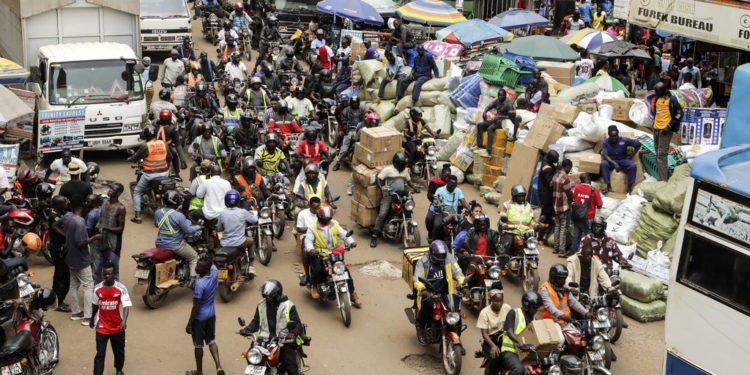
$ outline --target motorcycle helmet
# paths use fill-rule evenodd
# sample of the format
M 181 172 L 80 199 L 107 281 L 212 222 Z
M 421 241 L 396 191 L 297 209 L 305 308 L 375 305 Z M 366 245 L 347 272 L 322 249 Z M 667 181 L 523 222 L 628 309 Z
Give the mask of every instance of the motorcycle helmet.
M 511 196 L 513 197 L 522 196 L 525 198 L 527 193 L 525 188 L 523 185 L 517 184 L 512 187 L 511 192 Z
M 365 121 L 368 127 L 378 127 L 381 119 L 379 115 L 375 112 L 370 112 L 365 119 Z
M 241 12 L 244 12 L 244 8 L 242 2 L 236 2 L 234 5 L 236 11 L 241 14 Z
M 356 96 L 352 96 L 350 100 L 350 107 L 354 109 L 355 109 L 359 108 L 360 102 L 360 101 L 359 97 L 355 95 Z
M 275 15 L 271 15 L 267 17 L 268 22 L 272 25 L 276 25 L 275 24 L 278 20 L 276 16 Z
M 239 51 L 233 51 L 231 55 L 232 59 L 237 58 L 241 58 L 241 55 Z
M 542 304 L 542 300 L 540 295 L 535 291 L 531 290 L 525 292 L 522 296 L 521 302 L 522 304 L 522 308 L 527 311 L 537 310 Z
M 41 239 L 37 234 L 32 232 L 27 232 L 22 238 L 22 249 L 28 249 L 32 251 L 39 251 L 42 247 L 42 243 Z
M 445 243 L 441 240 L 436 240 L 431 243 L 429 247 L 430 255 L 430 260 L 434 263 L 441 265 L 444 264 L 449 250 Z
M 602 227 L 601 231 L 596 231 L 600 233 L 595 233 L 593 234 L 597 235 L 606 231 L 607 225 L 607 224 L 603 217 L 599 216 L 596 216 L 591 223 L 592 233 L 595 231 L 593 229 L 595 225 L 598 225 Z
M 26 186 L 31 184 L 37 180 L 39 178 L 36 173 L 28 169 L 23 169 L 19 174 L 17 180 L 21 185 Z
M 235 126 L 231 125 L 230 125 L 226 127 L 225 136 L 228 136 L 232 134 L 235 129 Z
M 409 116 L 414 120 L 415 120 L 420 116 L 423 114 L 423 110 L 419 107 L 412 107 L 409 112 Z
M 277 280 L 273 279 L 269 279 L 262 284 L 260 288 L 260 291 L 263 298 L 270 299 L 274 301 L 279 301 L 283 293 L 283 287 L 281 283 Z
M 35 191 L 36 195 L 38 199 L 43 200 L 50 198 L 53 195 L 55 188 L 54 186 L 50 184 L 45 182 L 40 184 L 36 186 Z
M 237 207 L 240 203 L 240 195 L 238 191 L 234 190 L 230 190 L 230 191 L 226 193 L 224 198 L 225 204 L 228 208 Z
M 233 93 L 230 93 L 226 98 L 226 102 L 227 106 L 234 106 L 236 107 L 239 101 L 237 94 Z
M 568 271 L 566 267 L 562 264 L 558 264 L 551 266 L 549 273 L 549 281 L 554 285 L 558 287 L 562 287 L 565 283 L 565 279 L 566 279 L 568 275 Z
M 325 77 L 330 78 L 331 76 L 331 71 L 327 69 L 322 69 L 319 73 L 321 77 Z
M 283 100 L 279 100 L 277 104 L 277 109 L 276 111 L 281 114 L 285 114 L 287 112 L 288 108 L 288 104 L 285 100 L 281 99 Z
M 482 232 L 486 232 L 489 228 L 490 221 L 489 217 L 482 213 L 480 213 L 474 216 L 474 226 L 475 230 Z
M 251 156 L 247 156 L 243 159 L 242 166 L 242 170 L 244 171 L 248 171 L 252 169 L 255 169 L 255 161 L 253 157 Z
M 250 81 L 251 86 L 252 85 L 257 83 L 258 84 L 262 84 L 262 81 L 260 77 L 252 77 Z
M 199 170 L 201 174 L 208 175 L 211 171 L 211 164 L 212 164 L 210 160 L 202 160 L 200 164 Z
M 87 165 L 87 169 L 86 170 L 89 175 L 92 179 L 95 179 L 100 171 L 100 168 L 97 163 L 93 162 L 87 162 L 86 165 Z
M 34 305 L 38 305 L 40 307 L 45 310 L 51 308 L 55 308 L 57 304 L 57 297 L 53 290 L 49 288 L 43 288 L 35 291 L 32 300 Z
M 223 124 L 224 120 L 224 119 L 223 115 L 219 114 L 216 114 L 212 119 L 212 120 L 216 125 L 220 125 Z
M 266 139 L 265 141 L 266 145 L 270 142 L 275 142 L 273 143 L 277 146 L 279 145 L 279 141 L 277 136 L 275 134 L 271 133 L 269 133 L 268 135 L 267 133 Z
M 167 123 L 171 123 L 172 119 L 172 112 L 168 109 L 162 109 L 159 113 L 159 120 Z
M 150 65 L 152 61 L 150 57 L 146 56 L 142 58 L 142 64 L 145 66 L 150 66 Z
M 165 206 L 170 208 L 175 209 L 181 205 L 183 200 L 181 195 L 177 191 L 173 190 L 169 190 L 163 195 L 162 201 Z
M 408 159 L 405 153 L 401 151 L 400 151 L 395 154 L 394 155 L 392 159 L 392 163 L 397 170 L 402 171 L 406 168 L 408 161 Z
M 333 217 L 333 210 L 329 205 L 325 204 L 320 206 L 317 212 L 317 215 L 318 221 L 324 224 L 328 224 Z
M 162 88 L 159 92 L 159 98 L 164 101 L 169 101 L 171 97 L 171 94 L 169 90 L 165 88 Z
M 348 95 L 346 94 L 341 94 L 339 97 L 339 102 L 343 103 L 346 102 L 350 99 Z
M 143 128 L 140 138 L 143 140 L 149 141 L 154 139 L 155 137 L 156 139 L 156 131 L 154 127 L 149 125 Z
M 312 142 L 314 143 L 317 139 L 318 135 L 318 131 L 314 128 L 310 128 L 310 129 L 305 130 L 304 137 L 308 142 Z
M 206 83 L 204 82 L 206 81 L 200 81 L 196 83 L 196 87 L 195 85 L 197 95 L 201 96 L 205 96 L 207 94 L 208 88 Z
M 304 171 L 305 175 L 310 174 L 315 174 L 316 176 L 319 174 L 319 170 L 318 165 L 314 163 L 311 163 L 304 167 Z

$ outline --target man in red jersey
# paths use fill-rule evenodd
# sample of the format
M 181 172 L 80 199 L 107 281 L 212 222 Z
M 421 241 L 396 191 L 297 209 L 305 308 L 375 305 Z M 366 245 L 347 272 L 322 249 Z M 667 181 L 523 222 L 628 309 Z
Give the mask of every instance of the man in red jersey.
M 116 269 L 114 264 L 108 261 L 102 266 L 102 275 L 103 281 L 95 286 L 92 302 L 92 316 L 97 317 L 90 320 L 90 328 L 96 327 L 96 348 L 97 352 L 94 361 L 94 375 L 99 375 L 103 374 L 107 344 L 107 340 L 111 341 L 115 359 L 114 365 L 117 375 L 124 375 L 123 371 L 125 351 L 125 332 L 129 310 L 132 303 L 126 287 L 115 280 Z

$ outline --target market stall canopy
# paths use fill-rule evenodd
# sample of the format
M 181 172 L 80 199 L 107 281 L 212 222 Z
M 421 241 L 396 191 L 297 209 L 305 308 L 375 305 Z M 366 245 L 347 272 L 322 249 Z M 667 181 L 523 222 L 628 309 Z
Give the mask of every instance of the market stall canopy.
M 575 44 L 579 47 L 590 50 L 602 44 L 610 42 L 617 41 L 616 37 L 609 33 L 604 31 L 599 31 L 589 28 L 584 29 L 559 39 L 569 45 Z
M 4 58 L 0 58 L 0 83 L 5 85 L 10 84 L 20 84 L 25 82 L 29 77 L 30 73 L 20 65 L 10 60 Z
M 594 29 L 588 27 L 572 33 L 570 33 L 560 38 L 559 40 L 569 45 L 576 44 L 585 36 L 591 33 L 598 32 Z
M 373 25 L 379 26 L 383 24 L 384 20 L 373 6 L 361 0 L 326 0 L 318 3 L 316 7 L 319 11 L 350 19 L 356 22 L 362 22 Z
M 530 57 L 536 60 L 555 61 L 575 61 L 580 59 L 579 54 L 563 42 L 552 37 L 537 35 L 524 37 L 515 38 L 508 43 L 499 47 L 502 51 Z
M 398 8 L 398 4 L 390 0 L 362 0 L 372 6 L 382 16 L 393 16 Z
M 627 98 L 630 94 L 624 85 L 617 79 L 608 75 L 601 75 L 592 78 L 584 82 L 587 83 L 595 83 L 600 89 L 613 92 L 616 91 L 622 91 Z
M 591 50 L 590 53 L 598 57 L 619 58 L 637 58 L 651 60 L 651 58 L 646 51 L 631 43 L 619 40 L 616 41 L 605 43 Z
M 5 128 L 10 125 L 27 121 L 33 121 L 34 115 L 34 111 L 15 94 L 3 85 L 0 85 L 0 128 Z
M 500 14 L 499 14 L 492 18 L 489 22 L 499 27 L 506 29 L 511 29 L 532 26 L 544 26 L 549 25 L 550 21 L 537 13 L 525 9 L 513 8 Z
M 405 20 L 428 25 L 439 26 L 446 26 L 467 20 L 462 14 L 450 5 L 438 0 L 416 0 L 398 8 L 396 13 Z
M 436 35 L 437 39 L 452 43 L 454 38 L 463 45 L 467 47 L 480 45 L 486 43 L 498 42 L 511 40 L 514 36 L 506 30 L 479 19 L 473 19 L 457 23 L 437 31 Z

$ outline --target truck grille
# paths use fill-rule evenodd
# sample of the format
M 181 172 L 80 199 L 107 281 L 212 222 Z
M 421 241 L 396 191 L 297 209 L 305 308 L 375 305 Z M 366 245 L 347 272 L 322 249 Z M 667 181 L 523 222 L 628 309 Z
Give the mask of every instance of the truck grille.
M 122 123 L 110 123 L 108 124 L 90 124 L 85 126 L 85 138 L 98 137 L 114 135 L 119 135 L 122 130 Z

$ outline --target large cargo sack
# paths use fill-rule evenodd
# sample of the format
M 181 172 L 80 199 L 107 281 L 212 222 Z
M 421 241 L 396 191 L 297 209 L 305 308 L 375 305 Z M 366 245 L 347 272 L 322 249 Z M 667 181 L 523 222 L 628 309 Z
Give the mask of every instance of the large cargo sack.
M 643 303 L 625 296 L 621 296 L 621 304 L 623 312 L 628 316 L 641 322 L 651 322 L 665 319 L 666 305 L 665 301 L 658 300 L 648 303 Z
M 643 206 L 638 224 L 636 228 L 629 237 L 629 244 L 637 243 L 637 255 L 645 259 L 649 251 L 656 249 L 658 241 L 666 242 L 669 237 L 676 231 L 680 221 L 673 215 L 667 214 L 655 209 L 653 203 L 646 203 Z
M 391 127 L 401 132 L 402 132 L 405 126 L 405 121 L 409 116 L 407 111 L 403 111 L 393 115 L 390 119 L 382 123 L 384 127 L 385 126 Z
M 635 230 L 641 215 L 641 205 L 646 202 L 644 198 L 637 195 L 629 195 L 607 219 L 607 223 L 606 234 L 612 238 L 617 242 L 621 244 L 627 244 L 631 234 Z
M 395 107 L 393 100 L 384 100 L 379 103 L 371 107 L 373 111 L 379 115 L 381 119 L 380 118 L 381 123 L 386 121 L 390 119 L 393 115 Z
M 656 192 L 654 195 L 653 203 L 656 208 L 662 211 L 680 216 L 681 214 L 688 185 L 690 181 L 690 176 L 691 164 L 683 164 L 674 168 L 673 174 L 669 179 L 666 187 Z
M 633 188 L 633 192 L 638 193 L 640 192 L 643 196 L 648 202 L 652 202 L 654 197 L 655 193 L 665 188 L 668 182 L 664 181 L 645 182 L 645 181 L 638 184 Z
M 434 117 L 434 121 L 429 123 L 430 128 L 435 132 L 439 130 L 441 131 L 437 138 L 445 139 L 449 139 L 451 137 L 452 125 L 452 115 L 450 110 L 447 106 L 443 105 L 437 105 L 433 107 Z
M 464 132 L 456 132 L 452 137 L 448 139 L 447 143 L 438 151 L 437 156 L 437 160 L 449 160 L 450 157 L 456 150 L 462 142 L 465 134 Z M 439 164 L 437 168 L 441 168 Z
M 363 60 L 355 62 L 355 69 L 358 71 L 362 78 L 362 82 L 354 82 L 356 83 L 360 83 L 364 85 L 370 84 L 373 80 L 385 77 L 385 68 L 382 62 L 378 60 Z
M 665 290 L 663 285 L 659 280 L 634 272 L 626 270 L 621 270 L 620 277 L 622 282 L 620 288 L 623 294 L 635 300 L 646 303 L 665 298 Z

